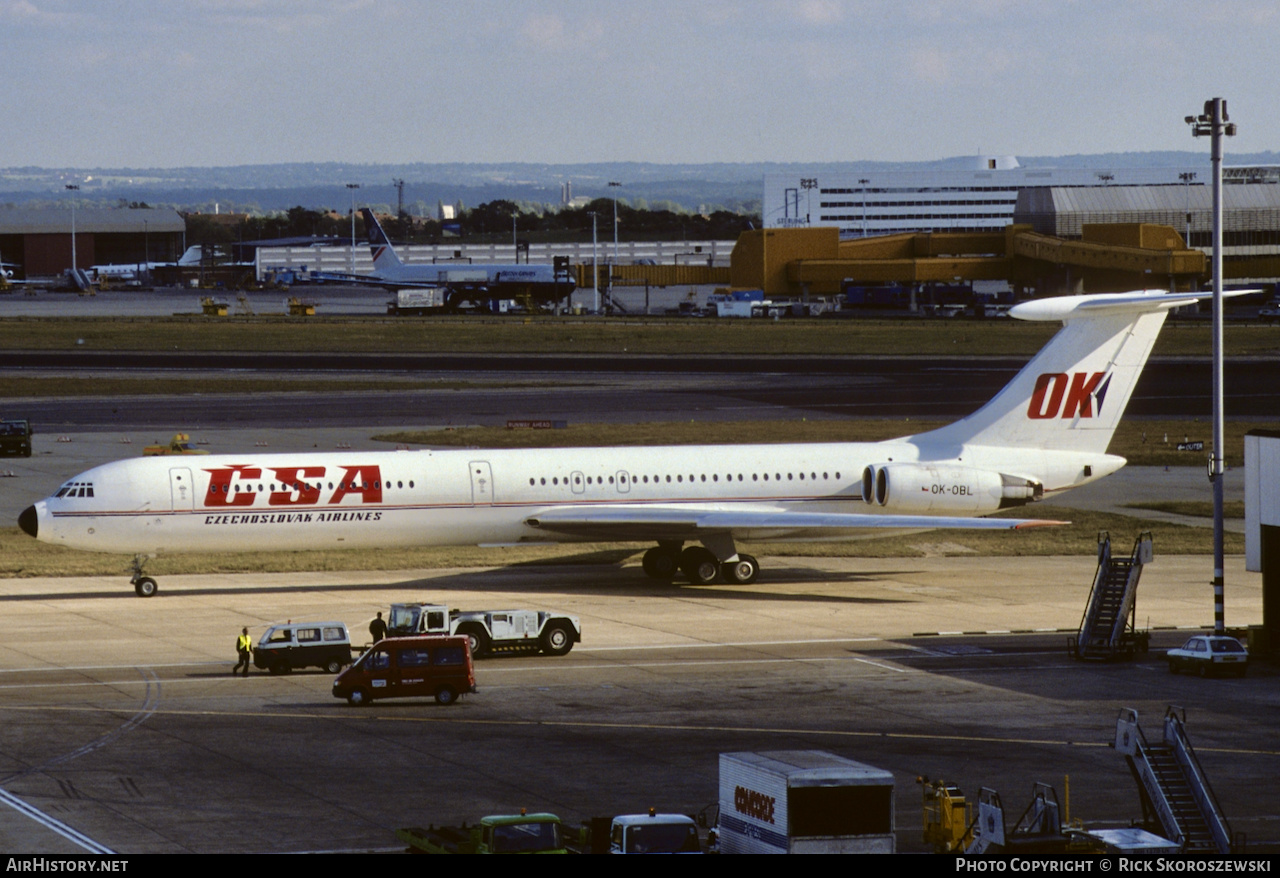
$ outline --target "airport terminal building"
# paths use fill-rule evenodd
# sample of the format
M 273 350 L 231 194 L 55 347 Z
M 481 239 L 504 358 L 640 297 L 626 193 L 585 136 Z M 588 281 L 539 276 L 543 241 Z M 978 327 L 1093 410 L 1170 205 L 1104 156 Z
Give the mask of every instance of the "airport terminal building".
M 1015 221 L 1020 195 L 1030 191 L 1115 190 L 1124 196 L 1093 196 L 1090 205 L 1097 222 L 1141 221 L 1166 223 L 1182 230 L 1187 212 L 1207 211 L 1211 179 L 1208 166 L 1187 167 L 1098 169 L 1022 167 L 1014 157 L 977 157 L 969 169 L 905 171 L 877 171 L 820 178 L 802 178 L 790 173 L 765 175 L 762 220 L 765 228 L 838 227 L 842 239 L 920 232 L 988 232 L 1001 230 Z M 1280 167 L 1231 167 L 1224 170 L 1224 181 L 1229 184 L 1280 183 Z M 1166 217 L 1133 219 L 1145 206 L 1137 194 L 1152 191 L 1164 193 L 1149 205 Z M 1132 214 L 1125 218 L 1103 218 L 1112 213 L 1111 204 Z M 1032 208 L 1043 214 L 1047 203 L 1043 198 Z

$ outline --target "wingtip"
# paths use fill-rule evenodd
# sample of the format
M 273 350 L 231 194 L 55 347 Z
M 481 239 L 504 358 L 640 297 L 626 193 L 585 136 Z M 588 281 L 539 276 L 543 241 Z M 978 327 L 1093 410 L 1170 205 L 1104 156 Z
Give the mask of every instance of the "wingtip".
M 1038 527 L 1053 527 L 1070 525 L 1072 522 L 1068 521 L 1050 520 L 1026 520 L 1014 525 L 1013 529 L 1026 529 Z

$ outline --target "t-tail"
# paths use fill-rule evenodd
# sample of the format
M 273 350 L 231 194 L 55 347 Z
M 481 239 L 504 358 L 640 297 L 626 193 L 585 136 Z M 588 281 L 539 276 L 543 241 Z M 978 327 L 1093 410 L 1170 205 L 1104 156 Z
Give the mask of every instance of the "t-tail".
M 1158 289 L 1126 293 L 1061 297 L 1030 301 L 1011 308 L 1010 315 L 1023 320 L 1061 321 L 1065 326 L 993 399 L 972 415 L 940 429 L 911 437 L 912 442 L 935 449 L 983 446 L 1104 454 L 1170 309 L 1194 303 L 1209 294 L 1170 294 Z
M 403 265 L 382 228 L 369 208 L 362 208 L 361 213 L 367 233 L 375 270 L 376 273 L 384 275 L 399 270 Z

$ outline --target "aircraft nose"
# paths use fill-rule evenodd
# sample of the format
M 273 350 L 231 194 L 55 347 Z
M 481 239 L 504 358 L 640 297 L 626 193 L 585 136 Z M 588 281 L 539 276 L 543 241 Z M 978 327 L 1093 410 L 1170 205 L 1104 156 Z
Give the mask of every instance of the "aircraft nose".
M 37 537 L 38 533 L 38 518 L 35 505 L 28 507 L 21 512 L 18 519 L 18 524 L 21 530 L 33 538 Z

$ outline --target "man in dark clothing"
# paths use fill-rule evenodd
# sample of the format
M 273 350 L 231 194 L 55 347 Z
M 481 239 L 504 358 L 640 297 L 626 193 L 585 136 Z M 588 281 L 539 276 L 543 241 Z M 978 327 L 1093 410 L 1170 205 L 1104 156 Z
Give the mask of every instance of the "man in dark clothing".
M 386 637 L 387 631 L 387 626 L 382 618 L 382 614 L 379 610 L 374 620 L 370 623 L 369 630 L 375 644 Z

